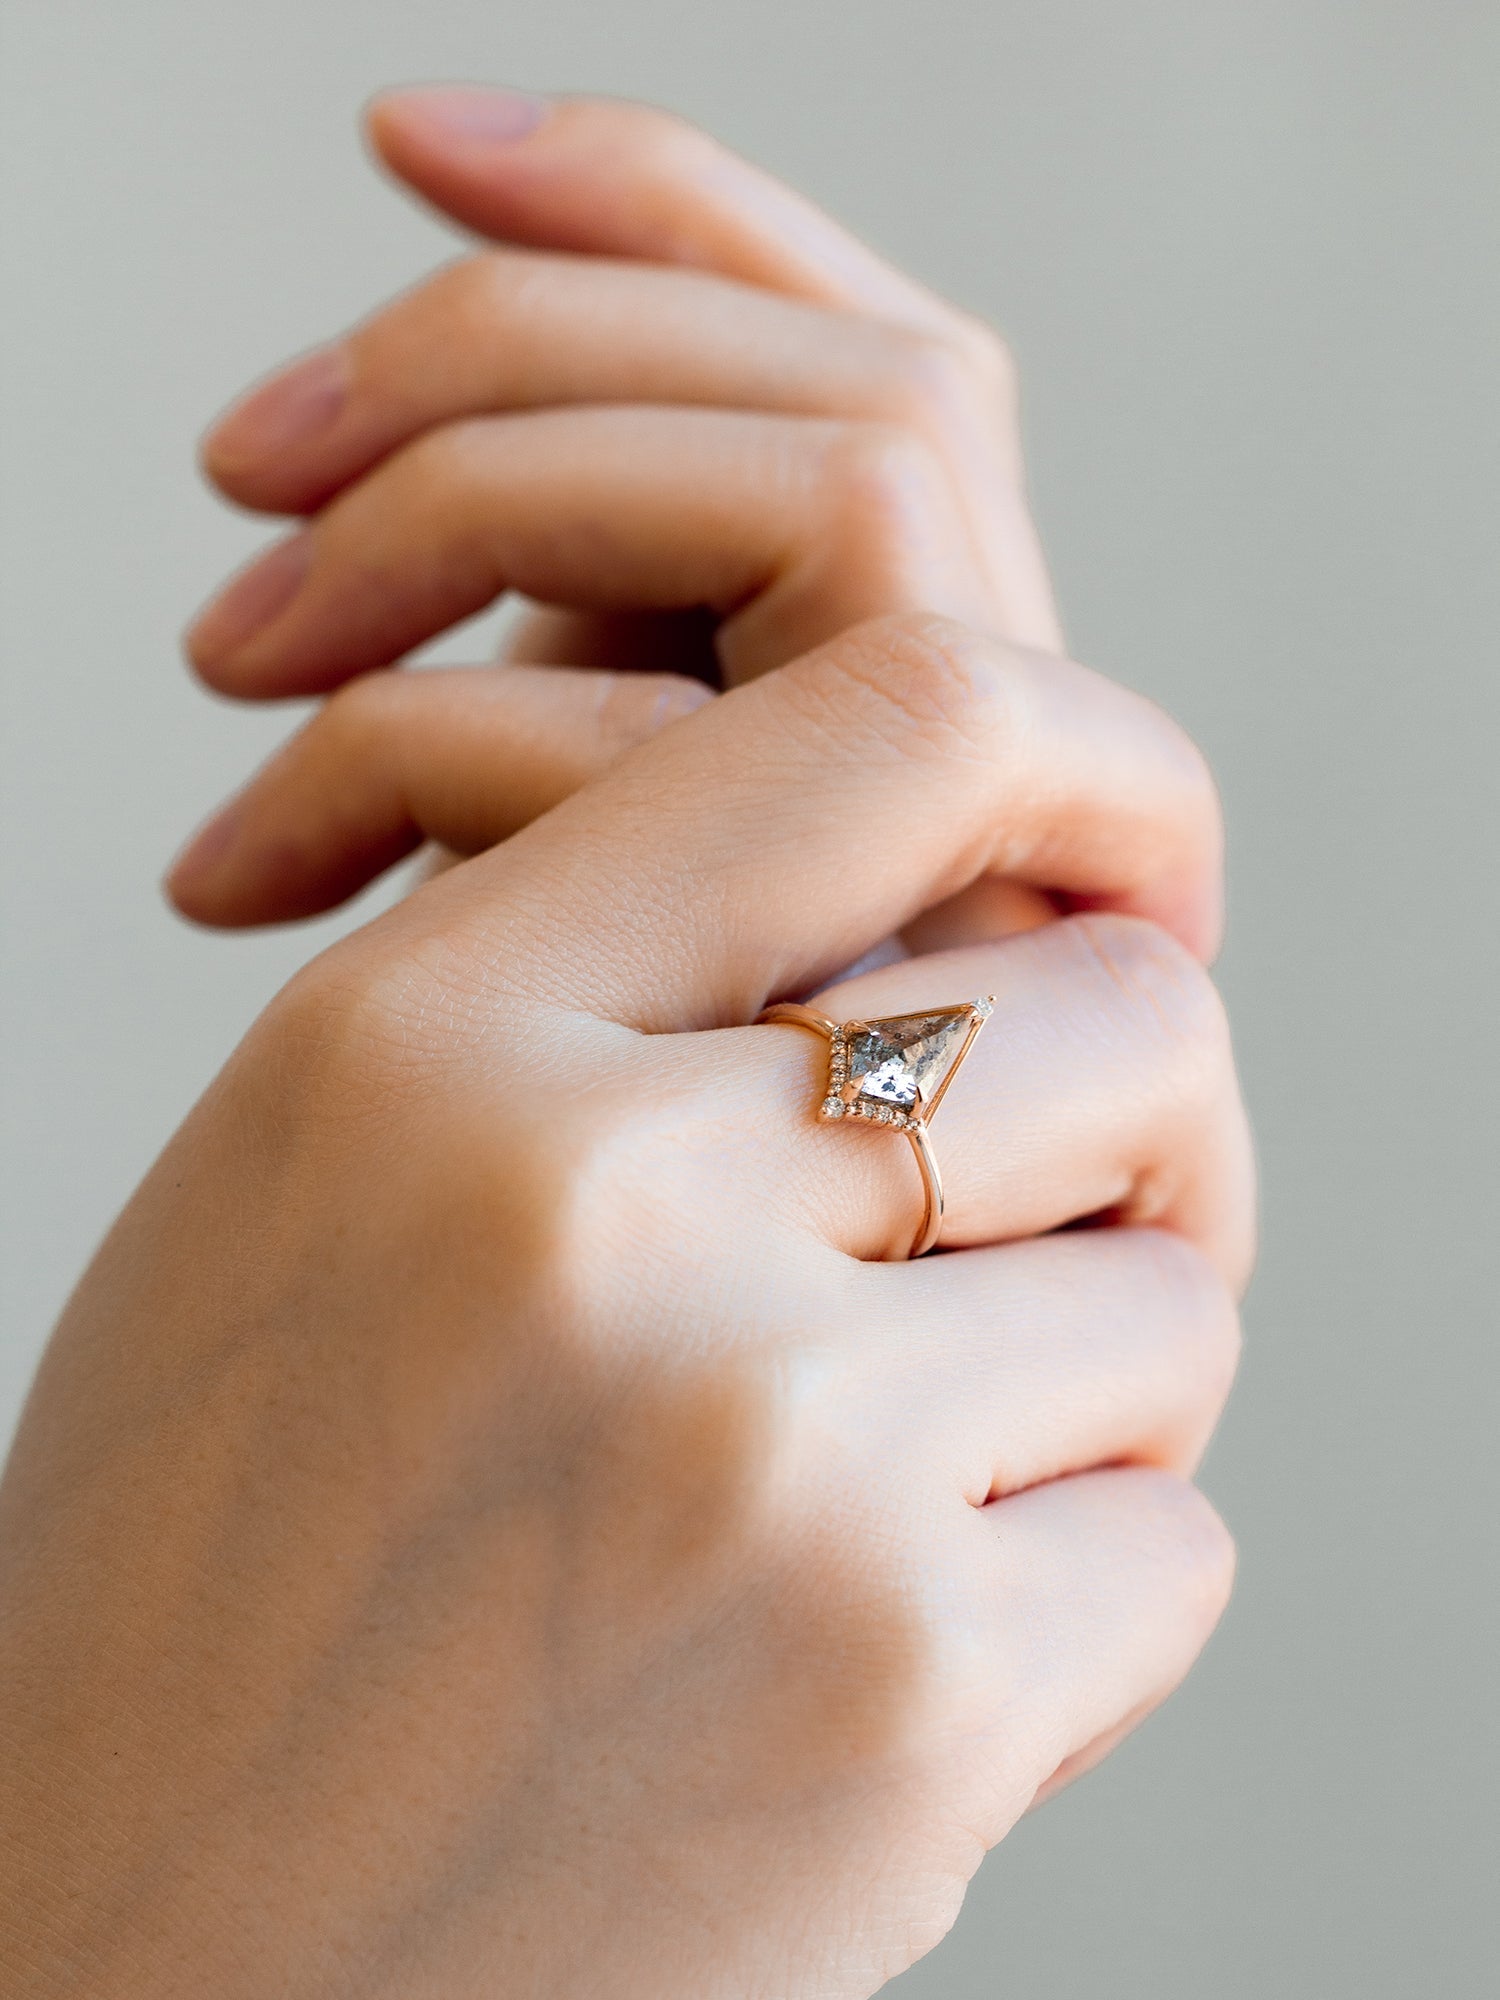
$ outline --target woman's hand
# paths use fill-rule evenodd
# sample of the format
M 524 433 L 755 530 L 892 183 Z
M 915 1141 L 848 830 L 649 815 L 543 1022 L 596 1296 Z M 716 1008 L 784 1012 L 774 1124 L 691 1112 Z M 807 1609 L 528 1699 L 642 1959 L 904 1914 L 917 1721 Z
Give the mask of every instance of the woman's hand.
M 890 269 L 802 200 L 675 119 L 632 105 L 582 101 L 540 107 L 497 92 L 396 93 L 375 106 L 371 131 L 386 161 L 452 215 L 511 245 L 464 259 L 255 393 L 209 434 L 204 462 L 226 495 L 248 506 L 316 517 L 232 586 L 189 635 L 197 667 L 217 689 L 254 699 L 348 687 L 187 853 L 170 878 L 174 899 L 200 921 L 243 924 L 304 915 L 338 902 L 427 836 L 467 853 L 499 840 L 606 767 L 617 753 L 705 700 L 704 680 L 743 681 L 870 615 L 922 608 L 950 612 L 1014 644 L 1053 654 L 1061 647 L 1048 584 L 1026 506 L 1010 364 L 994 334 Z M 407 675 L 372 672 L 509 588 L 548 601 L 517 636 L 510 668 Z M 941 936 L 965 936 L 1000 919 L 995 885 Z M 1218 912 L 1198 911 L 1187 942 L 1211 951 Z M 1034 894 L 1020 908 L 1052 914 Z
M 81 1286 L 42 1369 L 0 1497 L 1 1963 L 33 1995 L 398 1996 L 867 1996 L 944 1933 L 981 1854 L 1039 1794 L 1100 1753 L 1184 1673 L 1225 1601 L 1230 1544 L 1187 1480 L 1225 1394 L 1251 1234 L 1248 1151 L 1220 1009 L 1204 973 L 1157 927 L 1097 913 L 867 975 L 821 1002 L 835 1016 L 892 1014 L 994 992 L 998 1003 L 938 1120 L 952 1254 L 917 1264 L 870 1263 L 910 1237 L 921 1194 L 907 1145 L 888 1130 L 816 1121 L 827 1052 L 794 1028 L 745 1026 L 769 996 L 810 988 L 909 917 L 1022 856 L 1055 850 L 1064 875 L 1102 880 L 1115 847 L 1119 694 L 1084 679 L 1051 705 L 1034 660 L 927 619 L 869 625 L 688 717 L 505 845 L 451 872 L 315 961 L 270 1008 L 148 1179 Z M 1105 1214 L 1119 1226 L 1014 1241 Z

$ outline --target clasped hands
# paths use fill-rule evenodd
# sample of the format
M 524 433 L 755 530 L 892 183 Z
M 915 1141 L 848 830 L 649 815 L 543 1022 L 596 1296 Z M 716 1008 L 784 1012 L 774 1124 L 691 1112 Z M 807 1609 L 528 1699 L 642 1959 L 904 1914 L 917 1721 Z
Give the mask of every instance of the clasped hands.
M 1031 1803 L 1098 1758 L 1181 1679 L 1228 1594 L 1231 1545 L 1190 1478 L 1228 1390 L 1253 1229 L 1250 1155 L 1221 1008 L 1206 973 L 1221 913 L 1219 811 L 1202 758 L 1153 706 L 1065 659 L 1024 495 L 1009 367 L 994 337 L 882 264 L 800 200 L 674 120 L 629 106 L 426 91 L 381 100 L 371 130 L 388 165 L 461 223 L 495 239 L 242 403 L 209 435 L 205 464 L 231 498 L 307 522 L 199 617 L 188 644 L 203 678 L 244 699 L 327 693 L 315 717 L 175 865 L 172 896 L 205 923 L 272 922 L 332 906 L 429 838 L 471 857 L 314 960 L 269 1007 L 126 1209 L 54 1336 L 0 1493 L 0 1702 L 13 1748 L 0 1836 L 0 1950 L 40 1994 L 867 1996 L 942 1936 L 982 1855 Z M 891 1264 L 921 1190 L 891 1134 L 817 1125 L 820 1050 L 810 1036 L 751 1024 L 768 998 L 808 993 L 834 1018 L 875 1017 L 993 992 L 998 1004 L 935 1128 L 950 1199 L 941 1256 Z M 509 589 L 536 601 L 502 666 L 405 672 L 400 656 Z

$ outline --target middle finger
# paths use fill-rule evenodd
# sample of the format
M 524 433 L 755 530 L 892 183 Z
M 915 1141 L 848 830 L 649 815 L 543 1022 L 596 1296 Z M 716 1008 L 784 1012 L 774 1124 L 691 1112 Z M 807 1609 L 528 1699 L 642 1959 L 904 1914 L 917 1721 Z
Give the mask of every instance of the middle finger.
M 578 403 L 686 404 L 907 422 L 945 439 L 965 389 L 956 352 L 935 336 L 775 295 L 707 273 L 517 250 L 496 250 L 452 264 L 379 311 L 345 338 L 280 370 L 227 411 L 203 440 L 204 467 L 225 493 L 240 504 L 274 512 L 311 512 L 345 484 L 421 432 L 460 417 Z M 1005 440 L 1010 469 L 1019 478 L 1012 445 Z M 965 414 L 980 400 L 977 378 Z
M 231 409 L 204 440 L 203 463 L 222 491 L 241 504 L 276 512 L 310 513 L 393 451 L 433 427 L 476 415 L 586 403 L 706 406 L 893 423 L 926 440 L 949 467 L 999 605 L 997 631 L 1019 642 L 1050 648 L 1059 642 L 1050 589 L 1026 503 L 1012 388 L 1005 365 L 975 343 L 776 295 L 710 273 L 505 249 L 453 264 L 379 312 L 352 334 L 281 371 Z

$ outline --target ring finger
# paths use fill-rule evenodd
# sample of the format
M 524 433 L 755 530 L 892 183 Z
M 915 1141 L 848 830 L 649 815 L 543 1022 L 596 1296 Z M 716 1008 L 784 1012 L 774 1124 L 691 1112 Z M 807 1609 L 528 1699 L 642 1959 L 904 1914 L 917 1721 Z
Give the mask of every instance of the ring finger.
M 995 1010 L 945 1097 L 931 1134 L 947 1197 L 940 1243 L 949 1248 L 1025 1239 L 1089 1219 L 1160 1228 L 1183 1236 L 1238 1290 L 1254 1257 L 1253 1162 L 1223 1011 L 1211 982 L 1191 956 L 1157 927 L 1115 915 L 1071 917 L 996 944 L 913 959 L 862 975 L 818 998 L 817 1008 L 834 1020 L 881 1020 L 991 992 Z M 904 1256 L 922 1212 L 922 1182 L 910 1146 L 899 1131 L 855 1121 L 823 1122 L 816 1113 L 828 1086 L 828 1045 L 806 1029 L 787 1025 L 675 1046 L 675 1062 L 699 1061 L 725 1144 L 745 1151 L 742 1172 L 783 1222 L 811 1227 L 843 1252 L 868 1259 Z

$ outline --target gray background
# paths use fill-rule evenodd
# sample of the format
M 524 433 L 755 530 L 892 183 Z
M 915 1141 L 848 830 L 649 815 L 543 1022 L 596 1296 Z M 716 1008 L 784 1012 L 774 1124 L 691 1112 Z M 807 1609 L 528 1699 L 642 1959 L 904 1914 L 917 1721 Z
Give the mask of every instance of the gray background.
M 1167 702 L 1205 743 L 1223 776 L 1233 836 L 1233 945 L 1223 964 L 1267 1172 L 1266 1245 L 1242 1383 L 1207 1476 L 1244 1552 L 1237 1603 L 1186 1691 L 1100 1774 L 1017 1830 L 981 1874 L 953 1937 L 900 1985 L 905 1994 L 1324 2000 L 1494 1991 L 1496 1354 L 1495 531 L 1500 16 L 1492 2 L 960 0 L 654 0 L 654 5 L 522 0 L 3 0 L 3 647 L 6 688 L 5 1326 L 0 1426 L 9 1421 L 48 1324 L 97 1234 L 257 1006 L 327 929 L 237 941 L 192 934 L 164 912 L 153 878 L 184 830 L 288 724 L 210 703 L 178 670 L 174 636 L 191 604 L 264 532 L 211 506 L 190 470 L 194 431 L 249 374 L 336 328 L 446 252 L 445 239 L 362 164 L 351 122 L 361 96 L 385 80 L 459 76 L 647 95 L 683 109 L 804 186 L 911 267 L 1006 327 L 1024 366 L 1037 495 L 1077 653 Z

